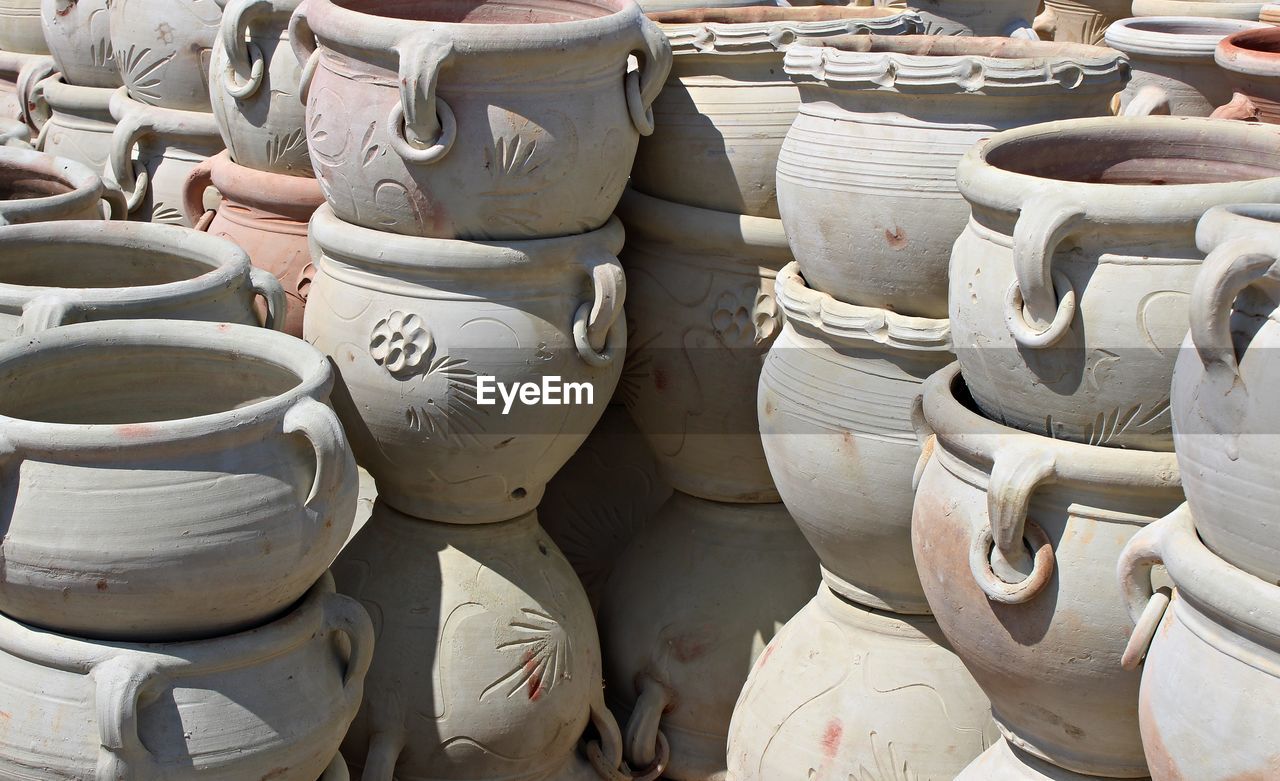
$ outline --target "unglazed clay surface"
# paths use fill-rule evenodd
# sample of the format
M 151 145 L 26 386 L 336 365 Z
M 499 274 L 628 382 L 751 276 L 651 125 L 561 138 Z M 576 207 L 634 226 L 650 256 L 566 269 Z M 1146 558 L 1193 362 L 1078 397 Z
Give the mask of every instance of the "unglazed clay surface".
M 218 33 L 222 10 L 216 0 L 111 0 L 109 22 L 111 45 L 116 67 L 131 98 L 143 104 L 190 112 L 209 112 L 211 108 L 209 88 L 209 71 L 212 49 Z
M 1216 64 L 1221 68 L 1232 90 L 1231 100 L 1212 113 L 1214 117 L 1266 122 L 1272 124 L 1280 124 L 1280 91 L 1275 84 L 1280 74 L 1280 38 L 1275 27 L 1260 23 L 1257 29 L 1238 32 L 1221 41 L 1215 53 Z
M 37 83 L 33 98 L 48 115 L 40 129 L 34 145 L 41 151 L 80 162 L 96 172 L 106 172 L 109 162 L 116 120 L 111 114 L 110 105 L 115 88 L 81 87 L 68 84 L 60 78 L 50 78 Z
M 86 166 L 78 162 L 31 150 L 7 145 L 0 149 L 0 225 L 10 225 L 65 220 L 94 220 L 109 216 L 120 221 L 126 214 L 125 200 L 120 193 L 105 185 L 99 176 Z

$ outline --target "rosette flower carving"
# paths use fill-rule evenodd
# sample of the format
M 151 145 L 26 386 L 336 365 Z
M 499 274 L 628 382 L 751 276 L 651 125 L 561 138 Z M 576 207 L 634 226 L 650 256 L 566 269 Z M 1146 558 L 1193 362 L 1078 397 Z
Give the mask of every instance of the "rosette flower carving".
M 712 324 L 718 338 L 727 348 L 747 348 L 759 346 L 768 342 L 776 333 L 778 328 L 777 305 L 773 297 L 754 284 L 746 284 L 735 290 L 726 290 L 721 293 L 712 316 Z
M 434 344 L 430 333 L 418 315 L 405 313 L 397 310 L 378 321 L 371 334 L 370 354 L 374 361 L 385 368 L 394 378 L 403 379 L 414 375 L 433 352 Z

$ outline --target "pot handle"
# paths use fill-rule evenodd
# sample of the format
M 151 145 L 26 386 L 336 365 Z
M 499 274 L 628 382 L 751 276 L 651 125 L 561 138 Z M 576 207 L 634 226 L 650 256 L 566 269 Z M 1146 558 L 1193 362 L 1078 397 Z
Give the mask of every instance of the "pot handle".
M 162 778 L 153 757 L 141 741 L 138 726 L 139 704 L 146 691 L 160 682 L 157 663 L 144 656 L 125 653 L 110 658 L 94 666 L 90 672 L 95 684 L 95 698 L 100 747 L 94 781 L 116 781 L 123 779 L 145 781 Z
M 624 761 L 623 740 L 616 721 L 605 705 L 602 690 L 590 710 L 592 721 L 605 744 L 603 748 L 597 741 L 590 741 L 586 747 L 587 758 L 601 781 L 656 781 L 665 770 L 670 758 L 670 748 L 664 735 L 660 730 L 656 732 L 656 747 L 654 760 L 646 768 L 634 773 Z
M 1067 277 L 1052 268 L 1052 259 L 1056 249 L 1070 231 L 1080 224 L 1086 212 L 1084 205 L 1053 195 L 1041 195 L 1033 198 L 1022 207 L 1014 228 L 1013 243 L 1013 261 L 1016 278 L 1009 288 L 1005 301 L 1005 318 L 1007 327 L 1017 343 L 1028 348 L 1044 348 L 1052 346 L 1064 336 L 1074 318 L 1076 307 L 1076 294 Z
M 622 314 L 626 291 L 626 282 L 624 270 L 615 255 L 605 255 L 584 259 L 584 265 L 591 278 L 592 301 L 582 303 L 575 312 L 572 330 L 575 343 L 579 354 L 588 365 L 599 368 L 610 365 L 614 358 L 614 354 L 622 345 L 623 329 L 618 322 Z
M 313 32 L 306 18 L 306 8 L 307 4 L 304 0 L 290 17 L 289 28 L 290 44 L 298 63 L 303 64 L 298 87 L 299 102 L 306 105 L 310 84 L 319 61 L 319 49 Z
M 29 61 L 20 69 L 16 84 L 16 91 L 20 106 L 21 119 L 33 131 L 39 133 L 48 120 L 48 105 L 43 96 L 43 88 L 39 88 L 39 84 L 45 79 L 54 76 L 58 71 L 52 57 L 38 57 Z
M 1057 28 L 1057 16 L 1053 9 L 1047 6 L 1032 20 L 1032 28 L 1041 40 L 1050 41 L 1054 40 Z
M 452 54 L 454 44 L 430 28 L 408 37 L 394 48 L 399 58 L 400 101 L 393 105 L 387 119 L 388 132 L 392 147 L 404 161 L 420 164 L 431 164 L 443 158 L 450 150 L 456 139 L 457 131 L 456 119 L 450 106 L 437 92 L 440 72 L 447 64 Z
M 283 331 L 286 323 L 287 297 L 282 286 L 277 278 L 269 272 L 255 266 L 250 266 L 250 285 L 255 293 L 262 296 L 266 303 L 267 311 L 264 326 L 270 330 Z
M 669 758 L 669 747 L 660 727 L 661 720 L 666 710 L 673 702 L 671 694 L 663 684 L 650 676 L 642 675 L 639 685 L 639 695 L 625 728 L 623 742 L 625 758 L 630 764 L 647 769 L 638 777 L 655 779 L 661 775 Z
M 970 567 L 977 584 L 992 601 L 1008 604 L 1024 603 L 1035 597 L 1047 584 L 1053 573 L 1055 560 L 1052 546 L 1043 530 L 1027 518 L 1031 497 L 1037 488 L 1056 479 L 1056 466 L 1053 452 L 1038 443 L 1018 437 L 999 445 L 995 452 L 987 490 L 987 506 L 988 522 L 975 537 L 970 550 Z M 1028 552 L 1026 543 L 1031 543 L 1035 555 Z
M 319 781 L 350 781 L 350 776 L 348 766 L 340 752 L 333 759 L 322 775 Z
M 654 23 L 642 15 L 639 29 L 640 41 L 635 53 L 640 61 L 635 68 L 628 67 L 625 79 L 625 93 L 628 110 L 633 124 L 641 136 L 652 135 L 655 126 L 652 106 L 664 85 L 672 67 L 672 51 L 666 34 Z
M 132 159 L 132 153 L 135 146 L 139 141 L 153 132 L 153 127 L 147 114 L 129 112 L 119 120 L 113 132 L 108 164 L 111 175 L 118 187 L 125 194 L 126 206 L 129 213 L 136 211 L 141 205 L 149 188 L 149 174 L 142 165 Z
M 1229 102 L 1217 108 L 1210 114 L 1211 118 L 1240 120 L 1245 121 L 1260 121 L 1260 110 L 1246 95 L 1236 92 Z
M 340 633 L 346 635 L 350 642 L 350 652 L 343 680 L 343 689 L 349 708 L 356 709 L 363 697 L 364 680 L 372 660 L 374 644 L 374 627 L 367 611 L 357 600 L 343 594 L 329 593 L 325 595 L 324 612 L 324 622 L 328 634 Z
M 1239 377 L 1239 368 L 1230 329 L 1230 321 L 1235 299 L 1249 285 L 1268 274 L 1280 264 L 1280 246 L 1261 235 L 1250 235 L 1224 242 L 1212 250 L 1204 260 L 1191 292 L 1189 304 L 1189 330 L 1192 342 L 1207 372 L 1226 372 L 1234 378 Z
M 1139 88 L 1123 109 L 1115 112 L 1118 116 L 1131 117 L 1139 117 L 1155 115 L 1167 115 L 1171 113 L 1169 94 L 1164 88 L 1151 84 Z
M 343 476 L 354 469 L 351 452 L 345 435 L 337 416 L 328 405 L 309 397 L 303 397 L 288 410 L 283 419 L 283 431 L 287 434 L 302 433 L 311 443 L 316 455 L 316 471 L 314 481 L 305 505 L 315 516 L 317 522 L 322 523 L 330 518 L 334 500 L 343 483 Z
M 929 424 L 925 416 L 923 406 L 923 392 L 914 397 L 910 414 L 911 424 L 920 448 L 920 453 L 913 472 L 912 483 L 913 492 L 917 490 L 925 469 L 936 448 L 936 435 Z
M 1121 552 L 1117 565 L 1117 576 L 1129 615 L 1135 626 L 1121 658 L 1121 666 L 1127 670 L 1136 669 L 1145 656 L 1161 620 L 1171 600 L 1171 590 L 1167 587 L 1155 589 L 1150 577 L 1152 568 L 1163 561 L 1163 554 L 1170 529 L 1185 519 L 1190 520 L 1188 507 L 1185 503 L 1166 517 L 1149 524 L 1132 537 Z
M 365 761 L 363 773 L 361 777 L 362 781 L 395 781 L 395 769 L 405 745 L 405 736 L 402 730 L 375 732 L 369 742 L 369 748 Z
M 187 220 L 196 230 L 207 231 L 213 216 L 217 210 L 205 210 L 203 196 L 208 187 L 212 186 L 212 158 L 205 158 L 192 168 L 184 182 L 182 192 L 184 213 Z
M 33 298 L 22 306 L 21 333 L 28 336 L 53 328 L 82 320 L 84 311 L 80 303 L 70 298 L 64 292 L 47 292 Z
M 271 0 L 227 0 L 221 20 L 219 34 L 228 61 L 222 74 L 223 86 L 232 97 L 238 100 L 244 100 L 254 95 L 262 85 L 265 65 L 263 53 L 255 43 L 246 40 L 249 26 L 255 19 L 270 15 L 274 10 Z

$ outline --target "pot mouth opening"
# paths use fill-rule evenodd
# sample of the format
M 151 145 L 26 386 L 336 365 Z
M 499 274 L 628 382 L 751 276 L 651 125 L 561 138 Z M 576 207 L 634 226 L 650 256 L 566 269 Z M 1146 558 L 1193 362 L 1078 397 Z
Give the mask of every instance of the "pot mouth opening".
M 1119 53 L 1109 48 L 1079 43 L 1036 41 L 998 37 L 968 37 L 937 35 L 863 35 L 856 34 L 817 38 L 801 38 L 796 44 L 853 53 L 881 53 L 928 57 L 961 56 L 1014 60 L 1085 59 L 1118 59 Z
M 647 13 L 648 18 L 656 23 L 668 25 L 693 24 L 743 24 L 785 22 L 824 21 L 848 19 L 868 19 L 887 18 L 900 15 L 907 9 L 877 6 L 810 6 L 798 7 L 750 6 L 749 7 L 697 8 Z
M 532 25 L 571 22 L 605 17 L 626 10 L 629 3 L 625 0 L 433 0 L 424 3 L 420 0 L 335 0 L 335 5 L 348 10 L 383 18 L 423 22 L 482 25 Z
M 1124 29 L 1157 35 L 1180 36 L 1224 36 L 1247 30 L 1250 23 L 1241 20 L 1221 19 L 1206 17 L 1137 17 L 1117 22 L 1115 26 Z
M 176 248 L 168 250 L 148 250 L 135 245 L 106 243 L 97 244 L 91 249 L 80 242 L 63 241 L 56 238 L 27 238 L 19 240 L 6 240 L 0 235 L 0 285 L 50 289 L 93 289 L 97 290 L 152 287 L 196 279 L 217 269 L 223 264 L 198 256 L 179 254 Z
M 20 201 L 52 197 L 67 194 L 77 189 L 76 185 L 65 176 L 53 170 L 37 171 L 9 160 L 0 159 L 0 201 Z
M 1227 44 L 1239 49 L 1260 54 L 1280 54 L 1280 28 L 1268 27 L 1269 28 L 1247 30 L 1233 34 L 1225 40 Z

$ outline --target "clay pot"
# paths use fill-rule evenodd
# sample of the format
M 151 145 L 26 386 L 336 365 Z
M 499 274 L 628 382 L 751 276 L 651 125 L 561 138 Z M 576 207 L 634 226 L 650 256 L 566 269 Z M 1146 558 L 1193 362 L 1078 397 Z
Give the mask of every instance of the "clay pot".
M 1189 503 L 1205 545 L 1228 563 L 1270 583 L 1280 583 L 1280 490 L 1274 478 L 1280 466 L 1280 430 L 1277 425 L 1274 389 L 1280 381 L 1272 350 L 1280 345 L 1280 324 L 1272 320 L 1280 310 L 1280 284 L 1272 275 L 1280 233 L 1280 206 L 1258 204 L 1214 208 L 1205 214 L 1196 230 L 1199 247 L 1208 254 L 1191 294 L 1189 338 L 1178 359 L 1173 379 L 1172 400 L 1175 445 Z
M 186 183 L 184 203 L 186 221 L 213 235 L 229 239 L 245 250 L 253 264 L 275 276 L 288 296 L 283 331 L 301 339 L 305 303 L 315 271 L 307 239 L 307 225 L 313 213 L 325 200 L 315 179 L 259 171 L 233 163 L 225 150 L 193 168 Z M 211 184 L 223 197 L 215 212 L 205 212 L 203 194 Z
M 604 586 L 618 557 L 633 537 L 642 530 L 671 495 L 672 489 L 658 474 L 657 465 L 649 445 L 619 402 L 609 405 L 598 423 L 576 453 L 548 483 L 538 511 L 541 524 L 567 558 L 581 581 L 593 608 L 598 607 Z
M 56 73 L 56 66 L 52 57 L 47 54 L 18 53 L 9 51 L 0 51 L 0 112 L 0 118 L 21 120 L 32 130 L 37 132 L 44 117 L 33 114 L 35 102 L 31 96 L 37 83 Z
M 1033 20 L 1033 29 L 1042 40 L 1091 44 L 1102 44 L 1105 30 L 1115 21 L 1129 17 L 1131 12 L 1131 2 L 1127 0 L 1045 0 L 1044 9 Z
M 6 146 L 0 148 L 0 226 L 60 220 L 123 219 L 126 215 L 124 197 L 119 191 L 105 185 L 99 176 L 81 163 L 28 149 Z
M 337 216 L 347 222 L 392 233 L 477 240 L 524 239 L 577 234 L 600 228 L 609 218 L 625 186 L 639 134 L 653 132 L 650 108 L 671 66 L 667 40 L 631 0 L 550 0 L 531 6 L 496 0 L 442 3 L 309 0 L 294 14 L 291 40 L 301 62 L 308 62 L 301 92 L 307 100 L 307 136 L 316 173 Z M 627 68 L 632 55 L 640 59 L 639 69 Z
M 951 779 L 999 735 L 991 719 L 988 701 L 958 658 L 947 647 L 934 619 L 923 616 L 900 616 L 871 610 L 840 598 L 824 585 L 809 603 L 777 633 L 756 662 L 735 708 L 729 734 L 728 775 L 736 781 L 807 781 L 814 778 L 887 779 Z
M 38 112 L 48 117 L 41 125 L 35 143 L 36 148 L 47 153 L 79 162 L 98 172 L 106 171 L 109 161 L 113 134 L 116 124 L 110 110 L 110 103 L 115 89 L 73 86 L 58 77 L 43 79 L 34 90 L 33 101 L 40 105 Z
M 0 119 L 0 146 L 22 149 L 32 149 L 30 142 L 30 129 L 23 123 L 17 120 Z
M 632 767 L 644 768 L 670 751 L 664 778 L 680 781 L 708 781 L 725 778 L 728 731 L 734 704 L 753 663 L 778 630 L 809 600 L 818 581 L 818 562 L 781 504 L 725 504 L 696 498 L 677 491 L 617 561 L 599 611 L 600 633 L 610 705 L 625 727 L 626 758 Z
M 117 88 L 123 83 L 115 62 L 110 36 L 110 17 L 109 0 L 40 0 L 40 19 L 44 37 L 50 53 L 66 83 L 88 88 Z
M 1015 428 L 1088 444 L 1164 450 L 1172 449 L 1168 395 L 1175 358 L 1186 331 L 1188 296 L 1202 257 L 1194 243 L 1194 222 L 1209 207 L 1222 203 L 1280 200 L 1280 128 L 1186 117 L 1075 119 L 1003 132 L 976 146 L 961 161 L 956 174 L 960 190 L 973 207 L 973 218 L 955 245 L 951 263 L 950 311 L 956 353 L 973 398 L 986 416 Z
M 376 642 L 362 706 L 343 745 L 344 755 L 365 781 L 448 779 L 546 779 L 570 760 L 589 720 L 611 735 L 612 754 L 621 754 L 617 729 L 603 708 L 600 654 L 591 609 L 571 568 L 531 512 L 511 521 L 480 525 L 441 524 L 405 516 L 379 501 L 369 522 L 343 552 L 333 567 L 340 590 L 360 600 L 373 618 Z
M 276 621 L 247 632 L 197 642 L 100 644 L 37 630 L 0 615 L 0 680 L 4 681 L 6 706 L 21 714 L 0 733 L 0 775 L 51 781 L 59 779 L 151 778 L 234 781 L 267 776 L 285 781 L 315 781 L 329 764 L 359 704 L 372 649 L 372 632 L 368 615 L 352 599 L 333 593 L 332 579 L 326 574 L 297 607 Z M 338 637 L 349 642 L 350 653 L 339 651 Z
M 361 464 L 375 477 L 380 497 L 396 509 L 420 518 L 460 523 L 485 523 L 515 517 L 536 508 L 546 483 L 581 445 L 608 403 L 620 373 L 627 338 L 620 319 L 626 286 L 616 255 L 624 236 L 616 219 L 590 234 L 550 239 L 488 243 L 398 236 L 344 223 L 327 204 L 316 211 L 309 228 L 318 270 L 306 305 L 305 338 L 334 359 L 351 397 L 339 410 Z M 546 383 L 545 377 L 559 377 L 564 394 L 568 383 L 587 383 L 563 404 L 503 402 L 496 384 Z
M 797 37 L 876 32 L 889 35 L 919 32 L 923 27 L 917 16 L 902 9 L 828 6 L 799 8 L 746 8 L 702 9 L 650 14 L 669 40 L 675 57 L 666 85 L 654 104 L 655 128 L 652 135 L 641 140 L 632 174 L 632 186 L 643 193 L 670 201 L 713 210 L 773 218 L 779 218 L 775 181 L 778 152 L 800 104 L 798 90 L 780 71 L 785 50 Z
M 41 25 L 40 6 L 42 0 L 0 0 L 0 49 L 10 52 L 33 54 L 50 54 Z
M 323 355 L 296 339 L 238 325 L 148 319 L 67 325 L 0 345 L 0 372 L 6 390 L 0 406 L 6 468 L 3 563 L 0 578 L 0 611 L 14 619 L 82 637 L 164 642 L 222 635 L 260 625 L 287 610 L 326 569 L 346 539 L 356 505 L 356 469 L 341 428 L 327 401 L 334 375 Z M 66 367 L 74 362 L 76 382 L 69 386 Z
M 304 107 L 298 90 L 303 68 L 290 45 L 288 30 L 290 17 L 300 0 L 229 0 L 224 9 L 219 36 L 212 52 L 210 91 L 212 106 L 222 137 L 236 164 L 257 170 L 307 177 L 313 176 L 304 129 Z
M 130 98 L 144 104 L 182 111 L 211 112 L 209 81 L 211 52 L 218 33 L 222 12 L 216 0 L 111 0 L 109 22 L 113 53 L 117 68 Z
M 110 98 L 110 110 L 117 123 L 113 133 L 108 172 L 126 195 L 130 219 L 192 227 L 185 214 L 184 205 L 187 178 L 195 167 L 224 148 L 213 114 L 158 108 L 132 100 L 122 87 Z
M 1212 553 L 1197 537 L 1196 530 L 1205 516 L 1193 517 L 1186 505 L 1145 529 L 1130 542 L 1120 560 L 1119 575 L 1136 629 L 1126 660 L 1136 665 L 1145 652 L 1139 708 L 1143 741 L 1154 781 L 1202 780 L 1207 781 L 1276 777 L 1280 770 L 1272 729 L 1280 715 L 1280 588 L 1236 568 Z M 1154 590 L 1149 573 L 1155 563 L 1162 563 L 1176 587 L 1171 602 L 1168 588 Z
M 1101 47 L 1008 39 L 858 36 L 795 44 L 786 56 L 785 71 L 799 87 L 802 105 L 782 147 L 777 170 L 779 207 L 792 250 L 809 285 L 844 302 L 937 319 L 947 317 L 947 265 L 951 247 L 968 220 L 969 208 L 955 187 L 954 169 L 962 154 L 977 141 L 997 131 L 1047 120 L 1106 114 L 1109 99 L 1124 83 L 1128 69 L 1119 53 Z
M 931 35 L 996 36 L 1017 38 L 1033 41 L 1040 40 L 1031 26 L 1039 7 L 1039 0 L 914 0 L 910 5 L 916 9 L 926 25 L 924 32 Z
M 628 191 L 618 210 L 630 234 L 621 259 L 628 273 L 628 324 L 631 347 L 619 393 L 635 421 L 652 446 L 663 478 L 678 491 L 718 501 L 773 503 L 780 501 L 761 446 L 753 389 L 758 381 L 763 358 L 782 325 L 773 295 L 774 273 L 792 259 L 780 221 L 682 206 Z
M 906 317 L 887 311 L 845 304 L 807 286 L 794 262 L 779 272 L 774 292 L 786 322 L 766 358 L 760 378 L 758 402 L 761 437 L 771 473 L 786 506 L 823 563 L 823 582 L 841 597 L 875 608 L 900 613 L 928 613 L 910 549 L 911 510 L 914 494 L 912 475 L 921 454 L 912 419 L 912 409 L 924 379 L 953 360 L 948 321 Z
M 1124 90 L 1118 94 L 1113 104 L 1116 113 L 1123 116 L 1141 116 L 1153 114 L 1169 114 L 1181 116 L 1207 116 L 1231 97 L 1226 75 L 1214 61 L 1214 52 L 1222 38 L 1240 31 L 1265 26 L 1260 23 L 1238 20 L 1201 17 L 1136 17 L 1115 22 L 1106 32 L 1106 44 L 1126 54 L 1130 60 L 1132 77 Z
M 754 6 L 763 6 L 770 7 L 780 5 L 776 0 L 644 0 L 638 4 L 646 14 L 662 12 L 710 8 L 720 8 Z
M 1240 119 L 1280 124 L 1280 90 L 1275 86 L 1280 76 L 1280 29 L 1259 23 L 1259 28 L 1235 33 L 1224 39 L 1217 46 L 1215 61 L 1223 70 L 1226 80 L 1233 89 L 1230 101 L 1213 112 L 1215 118 Z
M 1131 12 L 1133 16 L 1187 16 L 1237 19 L 1251 21 L 1259 20 L 1261 9 L 1265 4 L 1261 2 L 1240 2 L 1236 0 L 1134 0 Z
M 1146 523 L 1161 516 L 1183 501 L 1174 454 L 1095 447 L 1021 432 L 983 418 L 972 404 L 956 363 L 932 376 L 924 386 L 923 419 L 936 440 L 920 478 L 913 514 L 912 538 L 917 566 L 930 607 L 948 641 L 990 698 L 993 715 L 1004 736 L 1018 748 L 1072 772 L 1122 778 L 1145 777 L 1147 772 L 1137 725 L 1138 675 L 1121 669 L 1120 660 L 1129 631 L 1124 602 L 1112 583 L 1121 547 Z
M 1104 777 L 1073 772 L 1056 766 L 1020 749 L 1001 737 L 953 779 L 956 781 L 1093 781 Z

